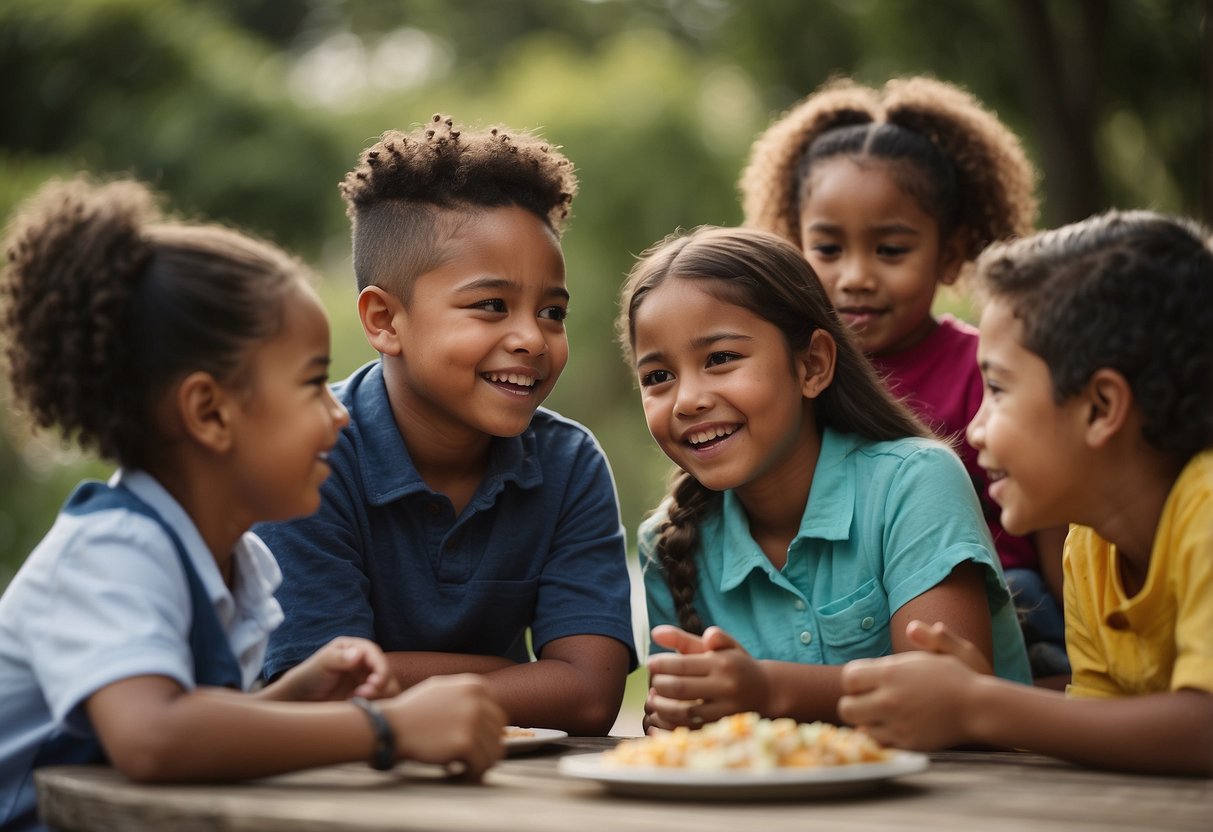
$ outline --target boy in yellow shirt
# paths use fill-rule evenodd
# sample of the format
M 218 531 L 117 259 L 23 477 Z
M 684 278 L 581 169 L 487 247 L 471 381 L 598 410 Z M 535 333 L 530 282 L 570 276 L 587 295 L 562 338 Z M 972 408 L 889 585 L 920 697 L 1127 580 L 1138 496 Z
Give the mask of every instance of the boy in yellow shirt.
M 926 651 L 852 662 L 844 670 L 839 714 L 886 744 L 927 750 L 970 741 L 1022 747 L 1089 765 L 1116 769 L 1213 775 L 1213 337 L 1213 255 L 1208 231 L 1192 223 L 1149 212 L 1111 213 L 988 250 L 977 264 L 985 299 L 978 356 L 986 386 L 983 403 L 967 434 L 990 478 L 1004 527 L 1019 534 L 1061 522 L 1073 523 L 1063 556 L 1067 645 L 1074 676 L 1065 696 L 973 672 L 975 648 L 938 625 L 909 624 L 910 636 Z

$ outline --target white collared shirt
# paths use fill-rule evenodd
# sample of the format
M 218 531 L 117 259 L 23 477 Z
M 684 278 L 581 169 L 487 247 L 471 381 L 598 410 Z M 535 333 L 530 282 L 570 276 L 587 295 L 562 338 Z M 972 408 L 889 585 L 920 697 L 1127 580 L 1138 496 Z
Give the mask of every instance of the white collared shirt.
M 97 690 L 124 679 L 144 675 L 166 676 L 188 689 L 195 687 L 190 639 L 192 612 L 188 583 L 174 543 L 159 522 L 128 509 L 113 508 L 82 515 L 61 513 L 0 598 L 0 827 L 13 815 L 14 807 L 33 799 L 29 769 L 40 746 L 57 728 L 67 727 L 74 733 L 93 734 L 82 704 Z M 157 512 L 178 535 L 208 595 L 241 668 L 246 689 L 259 677 L 269 633 L 282 621 L 282 610 L 273 596 L 282 576 L 272 555 L 256 535 L 246 532 L 233 549 L 234 596 L 223 582 L 215 560 L 186 511 L 154 478 L 144 472 L 119 470 L 109 484 L 122 483 Z

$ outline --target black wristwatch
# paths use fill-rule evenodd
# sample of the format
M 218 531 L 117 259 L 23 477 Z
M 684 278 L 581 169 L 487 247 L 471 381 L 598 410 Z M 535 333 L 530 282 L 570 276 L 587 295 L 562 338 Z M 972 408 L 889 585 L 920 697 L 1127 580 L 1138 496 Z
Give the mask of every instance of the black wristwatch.
M 349 701 L 363 711 L 367 716 L 371 723 L 374 735 L 374 748 L 369 763 L 374 769 L 384 771 L 389 770 L 394 767 L 396 754 L 394 734 L 390 725 L 383 713 L 375 704 L 363 697 L 351 697 Z

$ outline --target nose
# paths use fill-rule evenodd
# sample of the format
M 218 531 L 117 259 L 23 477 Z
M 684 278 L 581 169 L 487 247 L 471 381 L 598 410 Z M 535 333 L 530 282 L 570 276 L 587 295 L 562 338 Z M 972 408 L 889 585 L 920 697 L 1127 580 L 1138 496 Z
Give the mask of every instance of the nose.
M 341 402 L 337 400 L 330 389 L 326 387 L 326 394 L 329 400 L 330 408 L 330 414 L 336 430 L 339 431 L 349 424 L 350 419 L 348 410 Z
M 982 402 L 977 413 L 976 413 L 966 429 L 966 439 L 973 448 L 980 450 L 984 447 L 985 435 L 985 426 L 987 409 L 986 398 L 983 396 Z
M 873 281 L 871 272 L 865 259 L 858 255 L 844 256 L 838 266 L 836 284 L 838 290 L 851 293 L 869 291 L 873 290 Z
M 674 407 L 676 415 L 692 415 L 700 413 L 709 408 L 711 403 L 710 391 L 707 385 L 692 376 L 691 378 L 683 377 L 678 378 Z
M 512 353 L 535 355 L 541 355 L 547 351 L 547 338 L 537 318 L 519 316 L 507 335 L 507 349 Z

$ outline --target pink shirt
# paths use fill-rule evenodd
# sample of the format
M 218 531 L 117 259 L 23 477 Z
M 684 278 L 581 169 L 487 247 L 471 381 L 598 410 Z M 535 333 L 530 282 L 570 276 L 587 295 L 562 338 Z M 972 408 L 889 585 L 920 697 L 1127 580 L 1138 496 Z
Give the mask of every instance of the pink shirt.
M 983 386 L 977 360 L 978 330 L 972 326 L 945 314 L 925 340 L 903 352 L 871 359 L 873 365 L 884 378 L 890 390 L 904 401 L 930 427 L 945 439 L 957 438 L 956 449 L 974 483 L 1003 568 L 1020 568 L 1039 569 L 1039 558 L 1033 542 L 1027 538 L 1012 535 L 1004 530 L 999 521 L 999 509 L 988 497 L 988 484 L 984 472 L 977 463 L 977 452 L 964 438 L 965 429 L 981 405 Z

